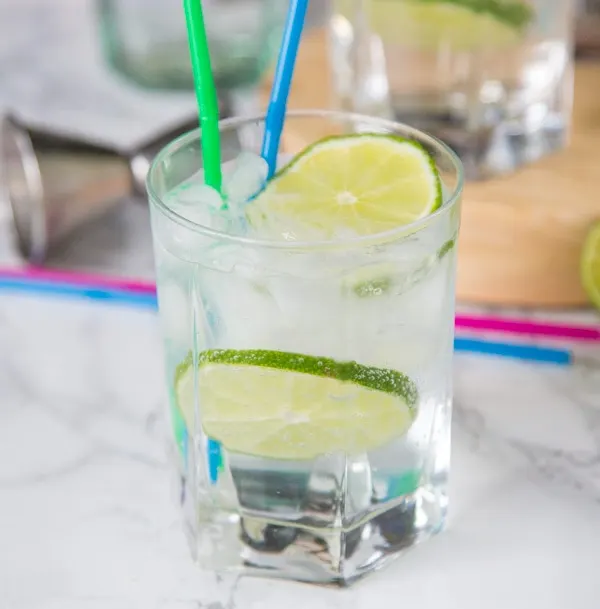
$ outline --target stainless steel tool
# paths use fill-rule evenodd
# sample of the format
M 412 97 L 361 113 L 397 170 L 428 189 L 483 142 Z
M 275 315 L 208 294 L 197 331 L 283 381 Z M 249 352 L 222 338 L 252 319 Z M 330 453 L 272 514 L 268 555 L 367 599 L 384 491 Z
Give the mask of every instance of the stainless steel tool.
M 145 177 L 153 157 L 167 143 L 179 135 L 198 126 L 197 117 L 191 117 L 165 132 L 156 135 L 131 150 L 121 150 L 92 142 L 82 138 L 30 125 L 12 115 L 0 120 L 0 204 L 3 200 L 10 206 L 18 248 L 25 259 L 34 264 L 42 264 L 52 255 L 52 251 L 64 242 L 77 228 L 102 216 L 112 208 L 131 197 L 145 197 Z

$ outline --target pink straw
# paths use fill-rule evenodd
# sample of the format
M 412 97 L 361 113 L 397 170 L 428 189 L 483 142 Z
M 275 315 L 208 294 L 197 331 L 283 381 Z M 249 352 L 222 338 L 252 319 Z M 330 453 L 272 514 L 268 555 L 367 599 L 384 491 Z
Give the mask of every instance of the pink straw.
M 457 329 L 484 332 L 490 332 L 516 334 L 541 337 L 551 339 L 565 339 L 574 341 L 591 342 L 600 341 L 600 329 L 592 326 L 577 326 L 561 324 L 550 322 L 542 322 L 483 316 L 474 316 L 456 315 L 455 324 Z
M 104 275 L 84 273 L 76 271 L 62 271 L 29 266 L 21 268 L 0 268 L 0 282 L 14 281 L 38 284 L 44 283 L 63 284 L 92 288 L 112 290 L 118 290 L 142 294 L 154 295 L 156 291 L 155 283 L 140 280 Z

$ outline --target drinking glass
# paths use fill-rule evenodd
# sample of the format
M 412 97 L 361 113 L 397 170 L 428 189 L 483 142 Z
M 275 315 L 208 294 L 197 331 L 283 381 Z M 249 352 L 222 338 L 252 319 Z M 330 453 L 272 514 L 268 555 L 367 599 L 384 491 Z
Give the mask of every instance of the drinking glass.
M 400 120 L 431 133 L 449 144 L 461 156 L 468 179 L 481 179 L 508 172 L 565 146 L 570 122 L 572 94 L 573 0 L 335 0 L 329 28 L 330 55 L 336 93 L 342 108 Z
M 193 83 L 182 0 L 98 0 L 98 9 L 104 49 L 109 62 L 120 72 L 141 85 L 153 88 L 178 89 L 193 89 Z M 273 60 L 279 46 L 286 12 L 286 3 L 279 0 L 203 0 L 206 30 L 211 50 L 212 66 L 217 87 L 221 89 L 242 89 L 256 86 Z
M 163 149 L 150 168 L 148 184 L 157 272 L 158 299 L 166 354 L 166 373 L 181 503 L 193 556 L 202 566 L 314 582 L 348 583 L 370 572 L 444 527 L 448 501 L 456 249 L 463 177 L 460 161 L 448 147 L 429 135 L 394 122 L 357 115 L 322 111 L 289 112 L 286 125 L 306 133 L 387 133 L 417 142 L 429 151 L 444 183 L 441 208 L 415 223 L 383 234 L 315 242 L 275 241 L 212 227 L 209 218 L 189 219 L 205 188 L 198 173 L 203 165 L 198 131 L 186 134 Z M 295 383 L 280 385 L 273 370 L 249 381 L 243 362 L 259 364 L 268 360 L 283 368 L 293 361 L 313 370 L 301 377 L 313 387 L 316 378 L 366 374 L 371 379 L 401 378 L 402 410 L 412 422 L 403 433 L 378 428 L 378 441 L 367 446 L 318 444 L 307 425 L 311 416 L 323 417 L 326 409 L 343 407 L 346 435 L 336 436 L 341 442 L 377 424 L 376 392 L 358 393 L 350 382 L 339 395 L 328 395 L 322 410 L 314 388 L 298 394 Z M 264 117 L 227 119 L 220 124 L 223 163 L 229 163 L 243 153 L 259 154 L 264 128 Z M 226 418 L 216 423 L 230 444 L 216 442 L 207 431 L 225 411 L 209 406 L 234 401 L 237 394 L 254 403 L 244 427 Z M 305 414 L 267 420 L 262 412 L 264 392 L 284 404 L 299 399 Z M 235 381 L 217 386 L 205 373 L 210 364 L 227 362 L 236 367 Z

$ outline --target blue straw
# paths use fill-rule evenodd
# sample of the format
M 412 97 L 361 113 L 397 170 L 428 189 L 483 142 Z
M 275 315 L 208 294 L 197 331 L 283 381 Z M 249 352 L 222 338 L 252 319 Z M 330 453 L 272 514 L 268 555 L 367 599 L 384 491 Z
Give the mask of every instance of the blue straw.
M 525 361 L 532 362 L 551 364 L 562 366 L 567 366 L 573 363 L 572 354 L 567 350 L 551 348 L 515 343 L 494 342 L 475 339 L 456 338 L 454 342 L 454 348 L 456 352 L 461 352 L 475 354 L 488 355 Z
M 265 130 L 261 155 L 267 162 L 269 169 L 268 177 L 271 178 L 275 172 L 281 136 L 285 119 L 288 99 L 292 81 L 298 51 L 302 35 L 309 0 L 290 0 L 290 4 L 281 47 L 276 68 L 265 124 Z
M 13 292 L 38 296 L 62 297 L 112 304 L 130 306 L 153 310 L 157 310 L 157 297 L 153 294 L 139 293 L 134 291 L 109 287 L 86 286 L 75 284 L 50 281 L 33 280 L 26 278 L 0 278 L 0 291 Z

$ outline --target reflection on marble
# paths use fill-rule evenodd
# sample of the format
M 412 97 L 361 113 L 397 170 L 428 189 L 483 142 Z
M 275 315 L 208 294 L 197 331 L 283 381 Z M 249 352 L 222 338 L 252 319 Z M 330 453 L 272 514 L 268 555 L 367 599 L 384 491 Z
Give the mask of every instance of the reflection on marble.
M 250 579 L 237 581 L 198 571 L 189 556 L 169 489 L 162 410 L 164 400 L 161 352 L 156 320 L 152 313 L 127 308 L 1 293 L 0 302 L 0 609 L 194 609 L 365 608 L 403 604 L 426 608 L 597 609 L 600 589 L 596 572 L 600 554 L 600 372 L 589 367 L 566 369 L 461 355 L 456 360 L 456 396 L 450 526 L 445 533 L 404 556 L 396 564 L 346 591 Z

